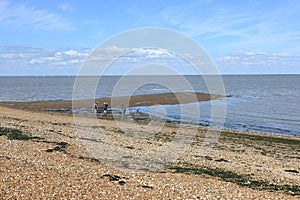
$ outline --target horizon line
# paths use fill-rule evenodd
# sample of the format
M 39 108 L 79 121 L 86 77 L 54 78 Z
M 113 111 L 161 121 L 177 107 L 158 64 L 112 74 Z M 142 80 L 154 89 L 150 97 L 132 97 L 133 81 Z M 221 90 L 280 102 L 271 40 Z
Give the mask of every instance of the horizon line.
M 244 74 L 207 74 L 203 75 L 187 74 L 172 75 L 164 74 L 160 74 L 154 75 L 156 74 L 142 75 L 113 75 L 115 74 L 101 75 L 104 76 L 219 76 L 217 75 L 226 76 L 235 76 L 254 75 L 256 76 L 261 75 L 300 75 L 300 73 L 266 73 L 258 74 L 246 73 Z M 75 77 L 80 76 L 78 75 L 0 75 L 0 77 Z M 80 75 L 81 78 L 82 77 L 96 77 L 99 75 Z

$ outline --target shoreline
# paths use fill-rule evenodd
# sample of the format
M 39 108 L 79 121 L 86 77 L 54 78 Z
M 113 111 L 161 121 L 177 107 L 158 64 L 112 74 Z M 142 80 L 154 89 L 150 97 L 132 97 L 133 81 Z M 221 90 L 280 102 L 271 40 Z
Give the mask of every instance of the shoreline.
M 122 106 L 128 104 L 129 108 L 133 108 L 141 106 L 166 105 L 171 105 L 188 103 L 209 101 L 218 99 L 223 98 L 227 98 L 231 96 L 212 95 L 203 93 L 185 93 L 177 93 L 176 96 L 172 93 L 150 94 L 140 95 L 128 97 L 124 96 L 111 98 L 101 98 L 81 100 L 74 100 L 76 101 L 69 100 L 47 101 L 19 102 L 8 101 L 0 102 L 0 106 L 25 110 L 41 112 L 50 112 L 66 114 L 73 114 L 73 109 L 79 109 L 86 108 L 88 112 L 92 112 L 92 106 L 97 100 L 100 104 L 107 101 L 110 106 L 113 100 L 114 108 L 121 112 Z M 269 131 L 264 132 L 262 131 L 253 131 L 238 129 L 222 128 L 224 129 L 216 129 L 219 131 L 226 131 L 240 133 L 247 133 L 259 135 L 267 135 L 282 137 L 300 138 L 300 136 L 292 133 L 280 133 Z M 183 124 L 192 126 L 196 126 L 202 128 L 209 127 L 209 125 L 200 123 L 192 123 L 188 121 L 183 121 Z M 178 120 L 174 119 L 164 119 L 169 123 L 174 124 L 178 124 Z M 150 118 L 147 113 L 139 113 L 148 118 Z M 98 115 L 100 119 L 102 115 Z M 134 111 L 130 114 L 133 115 Z
M 73 198 L 72 193 L 78 198 L 88 194 L 92 197 L 124 199 L 132 197 L 143 199 L 177 197 L 193 199 L 197 197 L 202 198 L 238 198 L 249 199 L 253 198 L 294 199 L 300 196 L 300 139 L 268 135 L 261 135 L 250 133 L 240 133 L 223 130 L 218 141 L 210 152 L 204 157 L 198 157 L 203 141 L 205 132 L 203 128 L 199 129 L 194 141 L 178 159 L 159 171 L 133 173 L 115 169 L 90 152 L 85 145 L 78 140 L 72 115 L 63 113 L 24 110 L 0 106 L 0 151 L 1 174 L 0 190 L 4 198 L 20 198 L 24 195 L 39 198 L 51 196 Z M 145 124 L 135 123 L 135 127 L 124 121 L 120 122 L 130 134 L 142 130 L 142 134 L 150 134 L 152 137 L 136 137 L 121 130 L 113 120 L 98 119 L 99 123 L 98 128 L 110 137 L 112 141 L 126 152 L 146 153 L 150 150 L 166 144 L 172 140 L 174 131 L 179 129 L 175 126 L 166 126 L 153 136 Z M 93 126 L 89 125 L 90 118 L 85 118 L 86 124 L 79 127 L 85 130 L 94 130 Z M 190 127 L 183 127 L 184 132 L 189 132 Z

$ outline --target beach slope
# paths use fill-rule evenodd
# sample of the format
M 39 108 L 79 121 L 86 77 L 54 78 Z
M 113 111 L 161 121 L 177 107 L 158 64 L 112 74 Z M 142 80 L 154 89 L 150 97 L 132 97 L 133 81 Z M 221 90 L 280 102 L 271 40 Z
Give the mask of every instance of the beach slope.
M 41 198 L 60 199 L 177 199 L 300 199 L 300 141 L 296 138 L 288 138 L 276 136 L 223 131 L 217 143 L 206 157 L 200 157 L 197 152 L 203 141 L 203 133 L 205 129 L 199 129 L 195 140 L 182 156 L 169 165 L 159 170 L 152 172 L 134 172 L 119 170 L 102 162 L 89 152 L 77 136 L 72 114 L 41 112 L 4 107 L 0 107 L 0 199 L 37 199 Z M 178 128 L 174 125 L 167 125 L 158 133 L 150 138 L 137 138 L 144 146 L 134 142 L 124 144 L 124 141 L 135 141 L 134 135 L 125 135 L 119 129 L 113 120 L 99 119 L 99 127 L 121 147 L 130 150 L 146 150 L 162 144 L 168 143 Z M 145 125 L 137 123 L 136 126 L 129 126 L 128 131 L 133 132 Z M 87 125 L 90 118 L 86 117 Z

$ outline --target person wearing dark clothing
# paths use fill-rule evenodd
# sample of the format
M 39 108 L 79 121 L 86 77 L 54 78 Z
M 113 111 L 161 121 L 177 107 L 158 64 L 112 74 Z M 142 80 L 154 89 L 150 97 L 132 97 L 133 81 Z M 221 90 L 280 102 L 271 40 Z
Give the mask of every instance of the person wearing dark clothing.
M 107 114 L 108 104 L 109 103 L 104 102 L 103 107 L 103 111 L 105 116 Z

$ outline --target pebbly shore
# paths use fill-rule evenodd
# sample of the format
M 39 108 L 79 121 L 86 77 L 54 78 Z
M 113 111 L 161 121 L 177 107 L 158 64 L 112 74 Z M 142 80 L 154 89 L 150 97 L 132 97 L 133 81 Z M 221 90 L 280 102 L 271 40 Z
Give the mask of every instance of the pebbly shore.
M 0 114 L 0 199 L 300 199 L 300 140 L 297 138 L 239 132 L 222 131 L 217 141 L 205 156 L 201 156 L 201 150 L 205 141 L 207 128 L 197 128 L 197 132 L 192 141 L 178 158 L 158 169 L 146 171 L 123 170 L 110 163 L 105 161 L 91 150 L 78 134 L 78 128 L 88 131 L 99 130 L 108 137 L 111 142 L 128 153 L 144 154 L 169 143 L 174 139 L 179 127 L 173 124 L 166 124 L 153 134 L 154 125 L 149 128 L 148 124 L 136 122 L 120 121 L 121 125 L 110 119 L 97 119 L 98 127 L 93 126 L 91 117 L 81 116 L 86 123 L 81 125 L 75 124 L 73 116 L 65 113 L 33 111 L 29 109 L 23 110 L 1 106 Z M 190 127 L 182 127 L 183 132 L 189 132 Z

